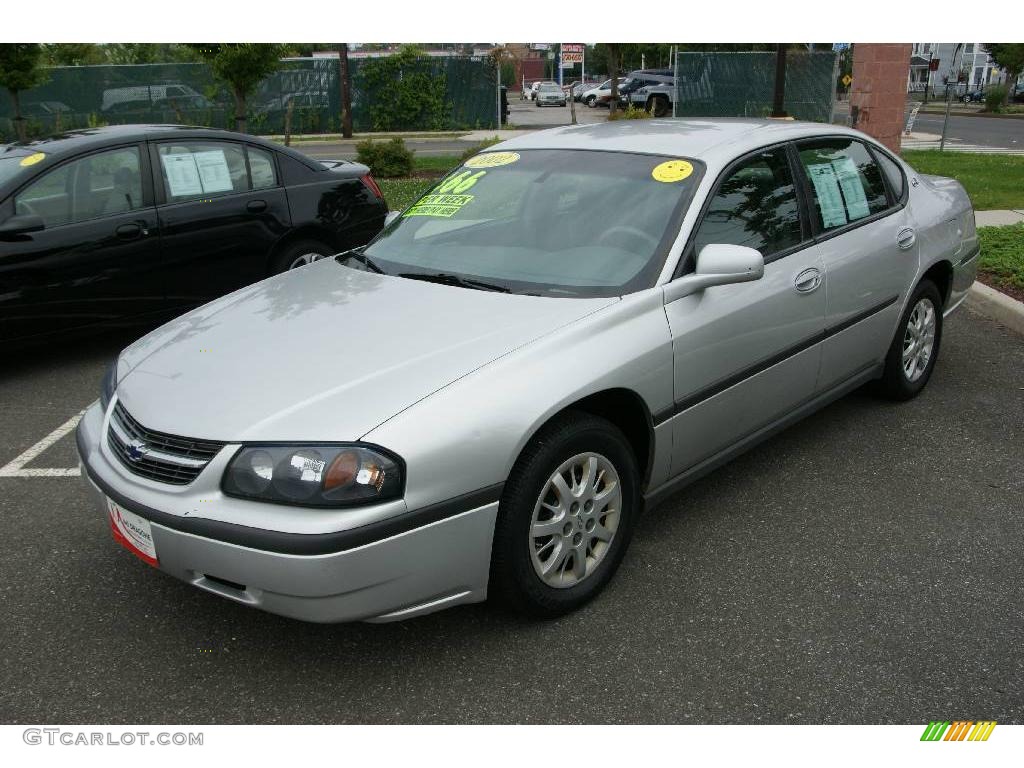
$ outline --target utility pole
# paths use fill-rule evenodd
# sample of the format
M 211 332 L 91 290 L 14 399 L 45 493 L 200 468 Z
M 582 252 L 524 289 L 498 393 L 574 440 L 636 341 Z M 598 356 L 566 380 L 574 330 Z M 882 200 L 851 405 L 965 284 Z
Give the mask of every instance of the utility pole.
M 348 43 L 341 43 L 338 50 L 339 54 L 339 64 L 342 134 L 345 139 L 352 138 L 351 99 L 348 54 Z

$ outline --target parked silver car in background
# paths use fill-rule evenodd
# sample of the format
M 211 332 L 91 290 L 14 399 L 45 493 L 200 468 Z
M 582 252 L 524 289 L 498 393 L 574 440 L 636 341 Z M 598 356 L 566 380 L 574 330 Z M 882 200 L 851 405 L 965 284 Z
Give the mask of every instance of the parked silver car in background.
M 607 585 L 626 551 L 640 511 L 770 435 L 864 383 L 895 399 L 910 399 L 926 385 L 938 358 L 944 318 L 961 303 L 974 276 L 978 248 L 970 202 L 958 182 L 920 174 L 860 132 L 828 125 L 738 119 L 628 122 L 560 128 L 515 138 L 469 160 L 397 219 L 371 245 L 250 286 L 171 322 L 122 352 L 76 434 L 84 473 L 118 540 L 141 558 L 180 579 L 240 603 L 311 621 L 395 620 L 493 596 L 534 615 L 554 616 L 578 607 Z

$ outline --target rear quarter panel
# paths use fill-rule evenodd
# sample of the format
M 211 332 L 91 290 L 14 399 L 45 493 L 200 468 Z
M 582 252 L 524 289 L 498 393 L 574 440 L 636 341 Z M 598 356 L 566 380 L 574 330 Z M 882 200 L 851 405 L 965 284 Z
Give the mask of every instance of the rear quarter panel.
M 908 168 L 908 180 L 910 184 L 909 202 L 917 233 L 921 275 L 939 262 L 946 262 L 953 270 L 953 279 L 946 305 L 947 310 L 961 302 L 973 281 L 976 272 L 978 245 L 973 208 L 966 191 L 960 183 L 953 179 L 916 173 L 912 168 Z

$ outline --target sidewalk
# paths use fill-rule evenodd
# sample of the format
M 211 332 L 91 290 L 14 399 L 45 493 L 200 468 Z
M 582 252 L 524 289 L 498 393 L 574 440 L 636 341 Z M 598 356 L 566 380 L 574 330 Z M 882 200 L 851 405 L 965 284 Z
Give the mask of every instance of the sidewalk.
M 1024 209 L 1019 210 L 999 210 L 975 211 L 976 227 L 997 226 L 1010 226 L 1024 221 Z

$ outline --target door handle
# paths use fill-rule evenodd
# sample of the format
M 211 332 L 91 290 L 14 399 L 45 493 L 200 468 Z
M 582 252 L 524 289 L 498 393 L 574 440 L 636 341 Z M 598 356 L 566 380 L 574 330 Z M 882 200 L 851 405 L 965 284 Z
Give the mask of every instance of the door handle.
M 263 200 L 251 200 L 246 205 L 247 211 L 254 213 L 264 212 L 267 208 L 267 203 Z
M 904 227 L 898 231 L 896 240 L 898 248 L 902 250 L 906 250 L 912 247 L 916 241 L 916 234 L 914 229 L 910 227 Z
M 133 223 L 126 223 L 116 228 L 115 233 L 118 238 L 124 240 L 131 240 L 136 239 L 143 235 L 146 231 L 139 224 Z
M 799 272 L 794 279 L 794 285 L 796 290 L 801 293 L 809 293 L 814 291 L 821 285 L 822 279 L 821 272 L 816 268 L 812 267 Z

